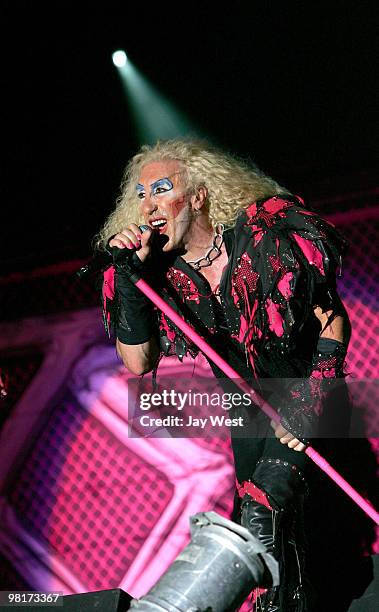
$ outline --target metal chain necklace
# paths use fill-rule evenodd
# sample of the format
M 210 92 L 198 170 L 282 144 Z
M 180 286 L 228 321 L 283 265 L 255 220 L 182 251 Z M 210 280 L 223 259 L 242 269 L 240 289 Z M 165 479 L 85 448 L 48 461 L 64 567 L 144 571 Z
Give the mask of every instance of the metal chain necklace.
M 199 270 L 200 268 L 210 266 L 215 259 L 221 255 L 221 248 L 224 241 L 223 234 L 224 230 L 224 226 L 222 223 L 218 223 L 215 228 L 215 233 L 212 245 L 205 255 L 195 260 L 185 262 L 192 266 L 195 270 Z M 212 256 L 213 252 L 215 254 Z

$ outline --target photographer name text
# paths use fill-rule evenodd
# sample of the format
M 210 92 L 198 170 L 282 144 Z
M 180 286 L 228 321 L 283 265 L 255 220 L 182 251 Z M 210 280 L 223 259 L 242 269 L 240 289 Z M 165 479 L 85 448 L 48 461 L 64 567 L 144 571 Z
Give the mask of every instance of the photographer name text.
M 155 417 L 151 417 L 148 415 L 142 415 L 139 420 L 142 427 L 197 427 L 204 429 L 207 425 L 211 425 L 213 427 L 243 427 L 243 417 L 231 418 L 225 416 L 211 415 L 209 417 L 197 418 L 190 415 L 187 419 L 178 416 L 170 415 L 163 418 Z

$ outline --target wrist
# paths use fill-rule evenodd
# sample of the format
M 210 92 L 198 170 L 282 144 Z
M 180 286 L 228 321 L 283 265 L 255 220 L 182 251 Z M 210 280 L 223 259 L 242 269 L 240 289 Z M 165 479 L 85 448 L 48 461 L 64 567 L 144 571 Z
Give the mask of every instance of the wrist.
M 138 345 L 149 341 L 156 331 L 156 318 L 152 302 L 147 298 L 133 282 L 130 277 L 130 273 L 136 272 L 137 274 L 145 277 L 149 275 L 150 269 L 145 263 L 141 261 L 135 252 L 131 256 L 117 257 L 118 253 L 114 254 L 116 277 L 117 308 L 116 327 L 116 336 L 121 343 L 128 345 Z
M 344 343 L 334 339 L 328 338 L 320 337 L 316 348 L 311 367 L 311 372 L 310 376 L 313 378 L 329 378 L 344 377 L 343 370 L 347 349 L 347 347 Z

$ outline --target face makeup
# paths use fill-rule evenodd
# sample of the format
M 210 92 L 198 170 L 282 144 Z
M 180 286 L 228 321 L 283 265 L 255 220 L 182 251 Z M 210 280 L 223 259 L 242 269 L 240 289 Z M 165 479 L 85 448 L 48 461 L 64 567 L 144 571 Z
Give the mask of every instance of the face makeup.
M 160 194 L 162 194 L 172 190 L 174 186 L 169 177 L 164 177 L 166 178 L 161 178 L 153 182 L 150 186 L 150 197 L 154 197 Z M 145 188 L 143 184 L 138 183 L 136 188 L 138 197 L 142 200 L 145 196 Z
M 170 159 L 170 161 L 154 162 L 143 167 L 136 188 L 137 196 L 141 203 L 141 211 L 146 222 L 158 232 L 168 237 L 167 250 L 181 246 L 186 232 L 191 222 L 191 204 L 190 197 L 183 182 L 179 162 Z

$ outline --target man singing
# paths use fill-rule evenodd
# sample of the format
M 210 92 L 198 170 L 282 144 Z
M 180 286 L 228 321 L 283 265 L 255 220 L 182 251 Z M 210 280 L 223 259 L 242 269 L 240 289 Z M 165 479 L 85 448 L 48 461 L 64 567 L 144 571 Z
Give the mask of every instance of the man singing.
M 341 377 L 350 333 L 348 317 L 336 290 L 336 271 L 345 243 L 333 226 L 305 207 L 303 201 L 256 168 L 204 142 L 178 139 L 143 147 L 128 164 L 117 204 L 98 236 L 97 247 L 113 253 L 113 266 L 106 271 L 103 293 L 106 320 L 114 325 L 118 352 L 128 370 L 137 375 L 154 370 L 165 355 L 196 356 L 198 348 L 131 283 L 123 265 L 126 255 L 130 265 L 217 350 L 243 378 L 303 379 L 303 384 L 293 392 L 293 402 L 282 414 L 280 423 L 265 421 L 265 427 L 276 435 L 255 437 L 231 437 L 240 503 L 239 521 L 280 561 L 281 585 L 264 593 L 257 602 L 258 609 L 265 612 L 313 609 L 305 579 L 301 527 L 301 510 L 306 488 L 307 456 L 302 452 L 315 427 L 315 413 L 308 409 L 308 397 L 321 379 Z M 209 363 L 217 377 L 222 374 L 214 364 Z M 149 228 L 141 232 L 140 224 Z

